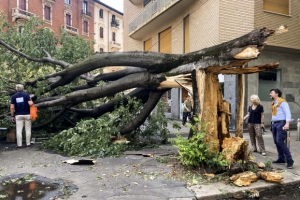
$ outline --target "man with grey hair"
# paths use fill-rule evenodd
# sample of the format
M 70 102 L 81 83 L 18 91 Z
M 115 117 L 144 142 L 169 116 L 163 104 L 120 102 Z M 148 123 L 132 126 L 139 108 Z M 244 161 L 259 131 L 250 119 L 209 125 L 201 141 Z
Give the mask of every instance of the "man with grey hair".
M 25 123 L 26 140 L 26 144 L 28 148 L 29 147 L 31 143 L 30 144 L 31 136 L 31 127 L 30 110 L 30 106 L 33 105 L 33 102 L 28 94 L 23 91 L 24 90 L 24 86 L 22 84 L 18 84 L 17 83 L 16 88 L 17 93 L 12 96 L 11 99 L 10 111 L 11 115 L 11 120 L 16 123 L 17 147 L 20 148 L 22 147 L 22 131 Z

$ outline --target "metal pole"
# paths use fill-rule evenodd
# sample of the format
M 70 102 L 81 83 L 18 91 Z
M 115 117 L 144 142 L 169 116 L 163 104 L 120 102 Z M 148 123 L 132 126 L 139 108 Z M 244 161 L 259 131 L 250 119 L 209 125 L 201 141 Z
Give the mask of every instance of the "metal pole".
M 297 123 L 298 121 L 297 126 L 297 141 L 300 141 L 300 118 L 298 118 Z

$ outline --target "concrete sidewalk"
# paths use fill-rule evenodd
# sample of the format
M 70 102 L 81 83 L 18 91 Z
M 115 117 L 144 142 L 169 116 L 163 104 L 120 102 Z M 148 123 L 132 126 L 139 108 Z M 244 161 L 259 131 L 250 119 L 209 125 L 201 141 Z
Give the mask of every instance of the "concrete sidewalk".
M 2 142 L 0 149 L 0 174 L 4 176 L 13 174 L 30 173 L 49 178 L 54 180 L 60 178 L 67 180 L 74 184 L 79 188 L 69 199 L 76 200 L 82 199 L 95 200 L 111 200 L 115 199 L 130 200 L 182 200 L 205 199 L 216 199 L 230 197 L 237 192 L 248 190 L 253 188 L 261 190 L 279 185 L 262 181 L 258 181 L 252 184 L 248 187 L 238 187 L 221 183 L 221 182 L 202 185 L 196 185 L 187 187 L 185 183 L 171 179 L 169 176 L 173 169 L 166 165 L 156 161 L 155 157 L 161 155 L 173 155 L 177 150 L 170 145 L 164 145 L 157 149 L 145 149 L 140 151 L 135 155 L 126 155 L 116 158 L 98 158 L 96 165 L 91 166 L 83 165 L 71 165 L 61 162 L 71 158 L 60 155 L 42 151 L 35 148 L 11 149 L 9 148 L 15 144 L 7 144 Z M 294 169 L 286 169 L 286 165 L 272 165 L 275 167 L 281 168 L 284 174 L 283 184 L 294 184 L 300 182 L 300 175 L 300 141 L 296 141 L 296 130 L 291 130 L 291 150 L 293 158 L 295 162 Z M 268 156 L 263 156 L 257 153 L 252 154 L 256 157 L 256 160 L 264 162 L 277 159 L 276 149 L 270 131 L 265 132 L 264 139 Z M 176 131 L 172 126 L 173 122 L 169 124 L 170 136 L 174 135 Z M 181 134 L 187 136 L 189 131 L 188 127 L 182 127 Z M 141 154 L 153 154 L 154 157 L 145 157 Z M 250 142 L 248 133 L 244 133 L 244 137 Z

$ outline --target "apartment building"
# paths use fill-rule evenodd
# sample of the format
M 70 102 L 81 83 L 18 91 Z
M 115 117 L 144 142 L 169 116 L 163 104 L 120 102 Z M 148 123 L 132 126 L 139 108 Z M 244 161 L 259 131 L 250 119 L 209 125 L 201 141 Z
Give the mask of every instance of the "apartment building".
M 94 11 L 95 15 L 94 19 L 95 21 L 94 28 L 95 26 L 94 39 L 95 42 L 94 47 L 95 52 L 116 52 L 123 51 L 123 13 L 109 6 L 98 0 L 95 0 L 95 4 Z M 105 67 L 103 70 L 104 73 L 107 73 L 125 68 L 123 67 Z
M 248 63 L 248 66 L 263 64 L 274 62 L 280 62 L 280 66 L 277 70 L 246 75 L 246 80 L 245 111 L 250 104 L 249 97 L 253 94 L 258 94 L 265 109 L 265 121 L 266 125 L 270 124 L 271 114 L 269 91 L 272 88 L 278 88 L 282 90 L 283 96 L 289 103 L 294 120 L 300 117 L 300 81 L 299 77 L 300 71 L 300 32 L 298 31 L 300 27 L 300 0 L 185 0 L 124 0 L 124 50 L 153 51 L 167 53 L 179 54 L 191 52 L 215 45 L 237 38 L 251 31 L 256 28 L 266 27 L 274 29 L 283 24 L 289 26 L 289 31 L 281 35 L 276 35 L 268 40 L 268 44 L 259 58 Z M 235 128 L 235 116 L 237 100 L 237 76 L 233 75 L 228 75 L 224 77 L 224 98 L 231 103 L 232 120 L 230 124 L 231 128 Z M 187 93 L 184 89 L 172 89 L 168 97 L 172 99 L 171 113 L 173 117 L 180 118 L 182 103 Z
M 36 16 L 45 21 L 45 26 L 51 30 L 56 34 L 59 35 L 61 27 L 69 33 L 73 35 L 78 35 L 90 40 L 94 39 L 94 34 L 90 34 L 94 32 L 94 2 L 91 0 L 1 0 L 0 6 L 0 10 L 6 14 L 8 21 L 12 24 L 23 24 L 32 16 Z
M 95 35 L 94 37 L 95 43 L 94 47 L 95 51 L 104 52 L 114 52 L 123 51 L 123 13 L 101 2 L 102 1 L 95 0 L 94 12 L 95 14 L 94 21 L 95 32 L 94 30 Z

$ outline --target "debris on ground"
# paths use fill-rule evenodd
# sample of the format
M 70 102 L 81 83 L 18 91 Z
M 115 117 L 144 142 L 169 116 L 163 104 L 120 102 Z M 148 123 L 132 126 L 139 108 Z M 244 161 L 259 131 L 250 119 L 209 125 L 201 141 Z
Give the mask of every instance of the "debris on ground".
M 65 160 L 61 162 L 66 163 L 73 165 L 93 165 L 97 162 L 95 160 L 87 159 L 81 159 L 79 160 L 72 159 L 68 160 Z

